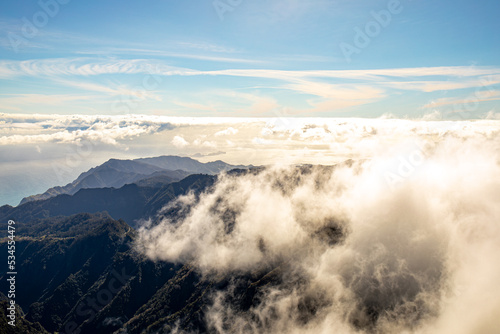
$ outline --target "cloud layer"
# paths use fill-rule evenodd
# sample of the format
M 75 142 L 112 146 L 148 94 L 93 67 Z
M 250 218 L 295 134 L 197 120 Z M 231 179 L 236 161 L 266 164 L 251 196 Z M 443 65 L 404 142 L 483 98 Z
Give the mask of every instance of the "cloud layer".
M 102 143 L 112 145 L 118 145 L 118 140 L 133 138 L 143 135 L 161 132 L 161 131 L 175 128 L 172 124 L 152 117 L 136 116 L 131 115 L 126 117 L 120 116 L 90 116 L 76 115 L 72 116 L 52 115 L 28 115 L 0 114 L 2 117 L 0 123 L 0 135 L 6 134 L 0 137 L 0 145 L 14 145 L 31 144 L 54 143 L 62 143 L 71 144 L 86 140 L 95 143 Z
M 497 331 L 500 325 L 500 289 L 497 283 L 500 278 L 500 270 L 496 264 L 500 255 L 500 155 L 498 134 L 480 133 L 462 128 L 448 131 L 444 136 L 432 138 L 432 130 L 423 135 L 413 130 L 413 144 L 392 151 L 389 144 L 379 147 L 370 158 L 328 167 L 274 165 L 253 174 L 221 176 L 214 189 L 198 198 L 192 195 L 182 197 L 173 205 L 184 210 L 180 220 L 163 219 L 157 226 L 142 229 L 138 247 L 151 258 L 192 264 L 209 279 L 232 278 L 229 288 L 213 294 L 212 303 L 205 315 L 210 330 L 219 333 L 482 333 Z M 241 310 L 233 303 L 239 277 L 247 277 L 267 272 L 274 280 L 262 289 L 257 303 L 248 310 Z M 383 135 L 371 135 L 386 142 Z
M 0 114 L 0 152 L 1 160 L 0 181 L 10 189 L 9 194 L 0 198 L 2 203 L 17 204 L 23 197 L 42 192 L 49 186 L 67 184 L 87 169 L 102 164 L 110 158 L 130 159 L 148 156 L 173 155 L 198 157 L 202 162 L 220 160 L 234 164 L 251 164 L 256 165 L 308 163 L 330 165 L 349 159 L 360 160 L 382 155 L 401 154 L 426 141 L 442 140 L 448 137 L 496 137 L 500 129 L 497 114 L 491 113 L 491 120 L 457 122 L 385 119 L 286 118 L 201 118 L 136 115 L 52 115 Z M 33 176 L 28 188 L 18 181 L 28 174 Z M 440 114 L 435 112 L 428 115 L 426 119 L 440 119 Z M 54 164 L 57 171 L 64 170 L 64 175 L 54 170 Z

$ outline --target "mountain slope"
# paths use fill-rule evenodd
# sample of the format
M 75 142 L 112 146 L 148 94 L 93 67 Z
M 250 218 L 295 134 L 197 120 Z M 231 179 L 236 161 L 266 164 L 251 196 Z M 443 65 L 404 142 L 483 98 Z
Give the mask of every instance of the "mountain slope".
M 0 334 L 49 334 L 39 323 L 31 323 L 30 321 L 26 320 L 22 311 L 19 307 L 16 307 L 16 315 L 15 326 L 9 325 L 7 322 L 11 320 L 7 317 L 8 313 L 7 309 L 9 305 L 7 300 L 0 300 Z
M 105 215 L 81 214 L 69 217 L 52 218 L 18 225 L 17 236 L 17 285 L 23 287 L 16 295 L 16 302 L 25 310 L 29 310 L 21 323 L 28 333 L 45 333 L 39 323 L 51 333 L 58 332 L 73 333 L 81 329 L 81 333 L 110 333 L 121 328 L 123 323 L 134 317 L 137 311 L 142 308 L 142 313 L 147 312 L 143 307 L 165 284 L 174 288 L 171 297 L 160 301 L 173 312 L 183 309 L 188 305 L 191 295 L 197 291 L 193 284 L 200 280 L 192 271 L 187 281 L 185 266 L 168 263 L 156 263 L 138 255 L 131 245 L 137 233 L 122 221 L 116 221 Z M 0 272 L 0 290 L 8 291 L 7 282 L 4 278 L 6 273 L 3 268 Z M 6 252 L 7 243 L 4 238 L 0 243 L 0 250 Z M 185 296 L 185 299 L 178 299 L 174 296 Z M 181 293 L 176 295 L 174 291 Z M 142 326 L 148 326 L 140 322 Z
M 187 157 L 171 156 L 161 156 L 159 157 L 135 159 L 134 161 L 142 162 L 168 170 L 183 170 L 195 174 L 209 174 L 214 175 L 224 171 L 228 171 L 237 168 L 248 168 L 253 166 L 231 165 L 219 160 L 214 162 L 202 163 L 196 160 Z
M 208 174 L 213 175 L 236 168 L 247 168 L 251 166 L 235 166 L 219 161 L 204 163 L 198 161 L 187 157 L 169 156 L 162 156 L 161 157 L 134 159 L 136 160 L 127 160 L 111 159 L 99 166 L 93 168 L 81 174 L 76 180 L 62 187 L 58 186 L 49 189 L 42 194 L 34 195 L 24 198 L 19 204 L 48 199 L 63 194 L 73 195 L 81 189 L 98 188 L 119 188 L 127 184 L 134 183 L 142 180 L 149 179 L 154 176 L 163 182 L 166 180 L 173 182 L 178 181 L 191 174 Z
M 174 327 L 184 330 L 202 333 L 207 332 L 204 311 L 216 291 L 228 287 L 227 279 L 215 281 L 201 277 L 190 264 L 175 264 L 167 262 L 155 262 L 137 253 L 134 247 L 137 233 L 123 222 L 114 220 L 104 214 L 79 214 L 74 216 L 52 218 L 23 223 L 18 223 L 16 248 L 17 260 L 17 285 L 24 287 L 17 292 L 16 301 L 27 313 L 22 323 L 27 333 L 63 332 L 68 333 L 78 332 L 84 334 L 171 332 Z M 259 290 L 272 283 L 267 273 L 258 273 L 253 277 L 240 278 L 232 276 L 231 281 L 240 280 L 235 308 L 245 310 L 258 300 Z M 7 292 L 6 270 L 0 269 L 0 289 Z M 0 242 L 0 250 L 6 253 L 7 241 L 3 238 Z
M 118 189 L 110 188 L 82 189 L 73 195 L 62 194 L 45 200 L 29 202 L 16 207 L 6 206 L 0 207 L 0 220 L 5 221 L 10 219 L 26 223 L 34 220 L 58 216 L 68 216 L 80 213 L 96 213 L 106 211 L 113 219 L 122 219 L 130 225 L 135 227 L 135 221 L 142 218 L 147 218 L 153 215 L 166 204 L 180 195 L 186 194 L 190 191 L 200 192 L 204 190 L 215 182 L 216 177 L 209 175 L 191 175 L 178 182 L 169 183 L 170 178 L 161 172 L 157 172 L 150 178 L 141 180 L 136 183 L 126 185 Z
M 28 325 L 39 323 L 49 332 L 73 332 L 98 334 L 113 333 L 125 333 L 129 334 L 182 332 L 209 333 L 214 331 L 207 312 L 218 296 L 225 296 L 222 302 L 236 312 L 251 314 L 251 309 L 264 302 L 267 291 L 283 284 L 287 264 L 277 261 L 250 272 L 234 273 L 230 275 L 202 275 L 188 259 L 179 263 L 150 260 L 141 251 L 142 243 L 135 243 L 139 232 L 131 228 L 123 220 L 115 220 L 106 214 L 81 213 L 73 216 L 32 219 L 29 213 L 16 222 L 16 258 L 19 286 L 26 287 L 19 291 L 18 303 L 27 313 L 25 319 Z M 4 216 L 9 218 L 13 211 L 22 216 L 24 210 L 35 207 L 39 215 L 52 214 L 54 210 L 65 210 L 68 206 L 85 204 L 85 199 L 96 205 L 107 200 L 103 205 L 109 210 L 121 199 L 119 191 L 135 194 L 145 190 L 135 183 L 118 189 L 83 189 L 73 196 L 61 195 L 47 200 L 23 204 Z M 218 176 L 209 175 L 191 175 L 180 181 L 163 185 L 143 203 L 143 212 L 153 214 L 180 195 L 193 191 L 195 200 L 203 191 L 210 191 Z M 306 299 L 297 301 L 299 320 L 305 325 L 313 318 L 322 300 L 313 295 Z M 311 169 L 307 166 L 301 166 L 289 175 L 282 175 L 271 185 L 286 193 L 288 184 L 298 185 L 300 178 Z M 174 205 L 159 213 L 174 223 L 189 212 Z M 221 210 L 221 219 L 229 226 L 235 219 L 234 215 L 223 213 L 225 204 L 218 202 L 211 210 Z M 257 168 L 250 170 L 233 170 L 230 174 L 236 177 L 263 172 Z M 137 201 L 124 196 L 123 207 L 116 212 L 137 206 Z M 6 291 L 5 269 L 0 268 L 0 291 Z M 7 237 L 0 240 L 0 252 L 7 252 Z M 0 219 L 0 229 L 6 231 L 6 219 Z M 326 231 L 325 239 L 331 235 L 331 231 Z M 4 212 L 10 208 L 3 207 L 0 211 Z M 228 235 L 233 232 L 227 228 Z

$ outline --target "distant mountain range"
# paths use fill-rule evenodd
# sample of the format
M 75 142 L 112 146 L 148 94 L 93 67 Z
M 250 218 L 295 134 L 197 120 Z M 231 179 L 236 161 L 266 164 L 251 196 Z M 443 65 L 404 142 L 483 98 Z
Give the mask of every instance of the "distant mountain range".
M 144 158 L 129 160 L 125 160 L 111 159 L 99 166 L 93 168 L 83 173 L 74 181 L 64 186 L 59 186 L 51 188 L 42 194 L 34 195 L 24 198 L 19 204 L 48 199 L 63 194 L 74 195 L 81 189 L 106 188 L 119 188 L 127 184 L 136 183 L 140 181 L 148 179 L 148 182 L 168 183 L 178 181 L 192 174 L 202 174 L 215 175 L 221 172 L 237 168 L 245 169 L 253 166 L 231 165 L 219 160 L 214 162 L 202 163 L 198 161 L 187 157 L 171 156 L 159 156 L 161 157 Z

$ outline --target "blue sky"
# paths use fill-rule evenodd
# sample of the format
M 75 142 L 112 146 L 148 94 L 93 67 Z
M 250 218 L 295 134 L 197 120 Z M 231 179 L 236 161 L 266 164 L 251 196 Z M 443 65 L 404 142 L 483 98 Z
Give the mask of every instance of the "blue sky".
M 0 6 L 0 113 L 76 114 L 127 114 L 132 113 L 167 116 L 229 116 L 262 117 L 302 116 L 313 117 L 378 117 L 389 114 L 399 117 L 417 118 L 432 114 L 434 118 L 462 119 L 496 117 L 500 99 L 500 34 L 500 2 L 390 0 L 386 1 L 298 0 L 251 1 L 247 0 L 193 1 L 189 0 L 135 1 L 109 1 L 44 0 L 40 1 L 4 1 Z

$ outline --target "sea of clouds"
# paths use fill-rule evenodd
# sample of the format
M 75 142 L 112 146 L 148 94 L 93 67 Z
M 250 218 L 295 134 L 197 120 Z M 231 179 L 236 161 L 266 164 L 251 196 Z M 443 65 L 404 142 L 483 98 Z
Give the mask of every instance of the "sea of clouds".
M 267 165 L 265 169 L 241 175 L 221 175 L 213 188 L 200 196 L 187 195 L 170 204 L 181 211 L 181 219 L 163 218 L 158 224 L 142 229 L 137 247 L 152 259 L 192 264 L 208 280 L 227 280 L 232 282 L 228 287 L 213 293 L 204 317 L 208 328 L 218 333 L 500 333 L 500 225 L 500 122 L 493 120 L 461 121 L 439 121 L 382 119 L 273 118 L 269 119 L 183 118 L 138 115 L 104 116 L 23 115 L 3 114 L 0 126 L 1 180 L 10 202 L 36 192 L 30 188 L 38 183 L 37 193 L 51 186 L 70 182 L 80 173 L 111 158 L 134 158 L 167 154 L 195 156 L 204 161 L 220 159 L 233 164 Z M 243 310 L 233 303 L 242 277 L 260 277 L 267 274 L 271 281 L 260 288 L 255 305 Z M 24 190 L 20 180 L 29 180 Z M 39 185 L 42 178 L 47 178 L 46 185 Z
M 222 175 L 214 187 L 200 196 L 187 195 L 170 204 L 183 210 L 181 219 L 163 218 L 160 223 L 141 229 L 137 247 L 151 259 L 193 264 L 201 275 L 212 280 L 228 279 L 232 283 L 226 288 L 213 293 L 205 317 L 208 328 L 217 333 L 500 333 L 500 204 L 500 137 L 493 123 L 483 127 L 465 122 L 438 126 L 424 122 L 417 125 L 411 121 L 381 122 L 361 132 L 367 141 L 345 136 L 344 146 L 337 142 L 329 143 L 343 151 L 349 146 L 353 152 L 372 152 L 367 156 L 350 160 L 331 167 L 270 164 L 265 169 L 241 175 Z M 238 309 L 231 302 L 237 290 L 237 277 L 251 276 L 257 273 L 271 273 L 274 282 L 261 287 L 257 302 L 247 310 Z M 288 131 L 288 138 L 314 132 L 316 137 L 333 136 L 332 128 L 315 125 L 298 129 L 269 127 L 268 135 L 277 138 Z

